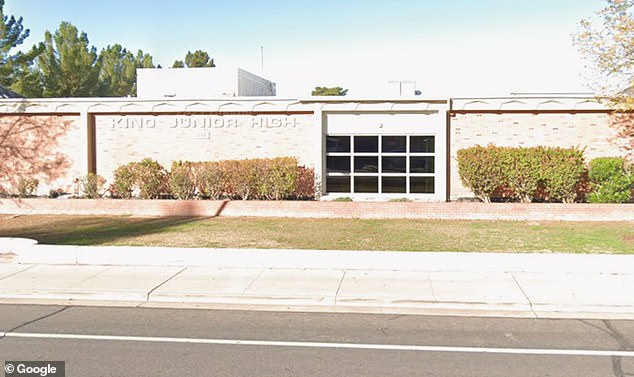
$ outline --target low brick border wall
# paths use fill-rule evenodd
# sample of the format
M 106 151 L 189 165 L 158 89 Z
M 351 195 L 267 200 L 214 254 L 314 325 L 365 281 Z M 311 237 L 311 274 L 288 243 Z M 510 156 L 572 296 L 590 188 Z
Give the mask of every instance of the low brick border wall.
M 470 220 L 562 221 L 634 221 L 634 204 L 567 204 L 477 203 L 373 202 L 282 201 L 249 201 L 163 200 L 61 199 L 0 199 L 0 214 L 29 215 L 34 214 L 98 215 L 169 216 L 277 217 L 310 218 L 421 219 Z

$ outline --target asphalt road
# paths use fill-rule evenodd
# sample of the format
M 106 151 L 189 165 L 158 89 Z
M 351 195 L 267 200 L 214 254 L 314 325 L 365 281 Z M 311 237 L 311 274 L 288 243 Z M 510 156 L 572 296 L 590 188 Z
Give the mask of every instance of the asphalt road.
M 190 309 L 165 309 L 0 305 L 0 365 L 9 360 L 62 360 L 66 362 L 66 376 L 383 376 L 504 376 L 574 376 L 634 376 L 634 321 L 525 319 L 388 315 L 229 311 Z

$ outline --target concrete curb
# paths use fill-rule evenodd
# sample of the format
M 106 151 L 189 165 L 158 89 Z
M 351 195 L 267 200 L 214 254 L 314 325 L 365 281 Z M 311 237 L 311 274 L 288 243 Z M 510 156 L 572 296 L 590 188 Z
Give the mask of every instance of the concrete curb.
M 540 304 L 531 306 L 520 303 L 452 302 L 389 302 L 385 300 L 370 302 L 341 302 L 333 303 L 328 297 L 286 297 L 282 298 L 222 296 L 203 298 L 199 297 L 175 296 L 171 297 L 161 296 L 147 298 L 143 292 L 128 293 L 111 291 L 95 292 L 84 291 L 67 292 L 25 291 L 0 294 L 0 304 L 35 304 L 85 306 L 103 306 L 192 309 L 241 310 L 289 311 L 294 312 L 372 313 L 427 315 L 442 315 L 496 317 L 572 319 L 615 319 L 632 320 L 634 316 L 634 306 L 570 305 Z
M 360 270 L 443 271 L 533 272 L 584 273 L 634 273 L 634 255 L 568 254 L 539 254 L 461 252 L 405 252 L 268 249 L 227 249 L 118 246 L 86 246 L 40 245 L 35 240 L 11 238 L 0 238 L 0 250 L 14 254 L 13 262 L 23 264 L 68 264 L 91 265 L 152 266 L 241 268 L 333 269 Z

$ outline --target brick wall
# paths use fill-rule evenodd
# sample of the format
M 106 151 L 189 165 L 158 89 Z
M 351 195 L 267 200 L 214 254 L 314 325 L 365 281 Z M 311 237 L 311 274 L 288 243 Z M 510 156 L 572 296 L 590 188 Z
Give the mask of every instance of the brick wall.
M 26 132 L 30 138 L 41 139 L 36 142 L 43 145 L 39 151 L 34 163 L 38 164 L 59 154 L 63 157 L 66 163 L 64 168 L 53 171 L 43 166 L 40 171 L 25 178 L 35 178 L 40 179 L 39 194 L 48 194 L 48 190 L 61 188 L 68 192 L 72 192 L 74 179 L 85 174 L 83 168 L 86 158 L 84 150 L 84 140 L 78 116 L 62 115 L 1 115 L 0 120 L 0 127 L 3 131 L 9 128 L 16 127 L 10 132 Z M 6 176 L 0 178 L 0 184 L 10 191 L 14 191 L 14 187 L 8 182 L 10 177 Z M 16 174 L 13 170 L 1 174 Z M 38 131 L 39 127 L 46 128 L 46 130 Z M 50 177 L 43 173 L 49 173 Z
M 59 199 L 0 199 L 0 214 L 13 214 L 122 215 L 147 216 L 192 216 L 265 217 L 322 218 L 349 218 L 382 219 L 396 218 L 413 219 L 471 220 L 563 221 L 634 221 L 634 204 L 575 204 L 467 203 L 379 202 L 270 201 L 200 201 L 159 200 Z
M 494 144 L 500 146 L 523 147 L 541 146 L 576 147 L 585 148 L 585 154 L 587 162 L 596 157 L 626 155 L 625 151 L 615 138 L 617 132 L 610 126 L 611 118 L 609 114 L 601 113 L 547 113 L 535 114 L 515 113 L 511 114 L 470 113 L 466 114 L 457 114 L 451 118 L 450 137 L 451 146 L 450 157 L 450 196 L 451 200 L 463 197 L 473 197 L 471 191 L 464 187 L 460 181 L 456 156 L 458 150 L 477 145 L 483 145 Z
M 97 173 L 109 179 L 119 165 L 149 157 L 157 160 L 168 169 L 174 160 L 213 161 L 229 159 L 262 158 L 284 156 L 297 157 L 303 165 L 314 165 L 313 157 L 314 149 L 319 147 L 319 141 L 314 139 L 315 126 L 313 114 L 265 115 L 243 114 L 236 115 L 132 115 L 128 116 L 110 115 L 96 115 L 96 135 Z

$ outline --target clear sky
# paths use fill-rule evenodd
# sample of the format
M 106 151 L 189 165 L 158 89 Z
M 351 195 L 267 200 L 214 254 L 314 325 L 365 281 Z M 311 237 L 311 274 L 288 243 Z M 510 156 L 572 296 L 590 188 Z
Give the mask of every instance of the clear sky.
M 381 95 L 389 80 L 414 80 L 425 97 L 507 95 L 511 92 L 571 92 L 588 91 L 588 80 L 584 78 L 583 63 L 572 43 L 572 36 L 578 29 L 579 22 L 604 6 L 603 0 L 384 0 L 257 1 L 249 0 L 6 0 L 5 13 L 24 17 L 23 24 L 32 31 L 27 45 L 43 40 L 44 30 L 54 31 L 62 21 L 69 21 L 88 34 L 91 43 L 99 49 L 116 42 L 131 50 L 141 49 L 153 55 L 155 63 L 168 68 L 175 59 L 183 59 L 188 50 L 202 49 L 209 52 L 218 66 L 240 67 L 261 75 L 261 46 L 264 47 L 264 77 L 276 82 L 279 97 L 305 97 L 316 86 L 342 86 L 349 89 L 349 96 L 360 97 Z

